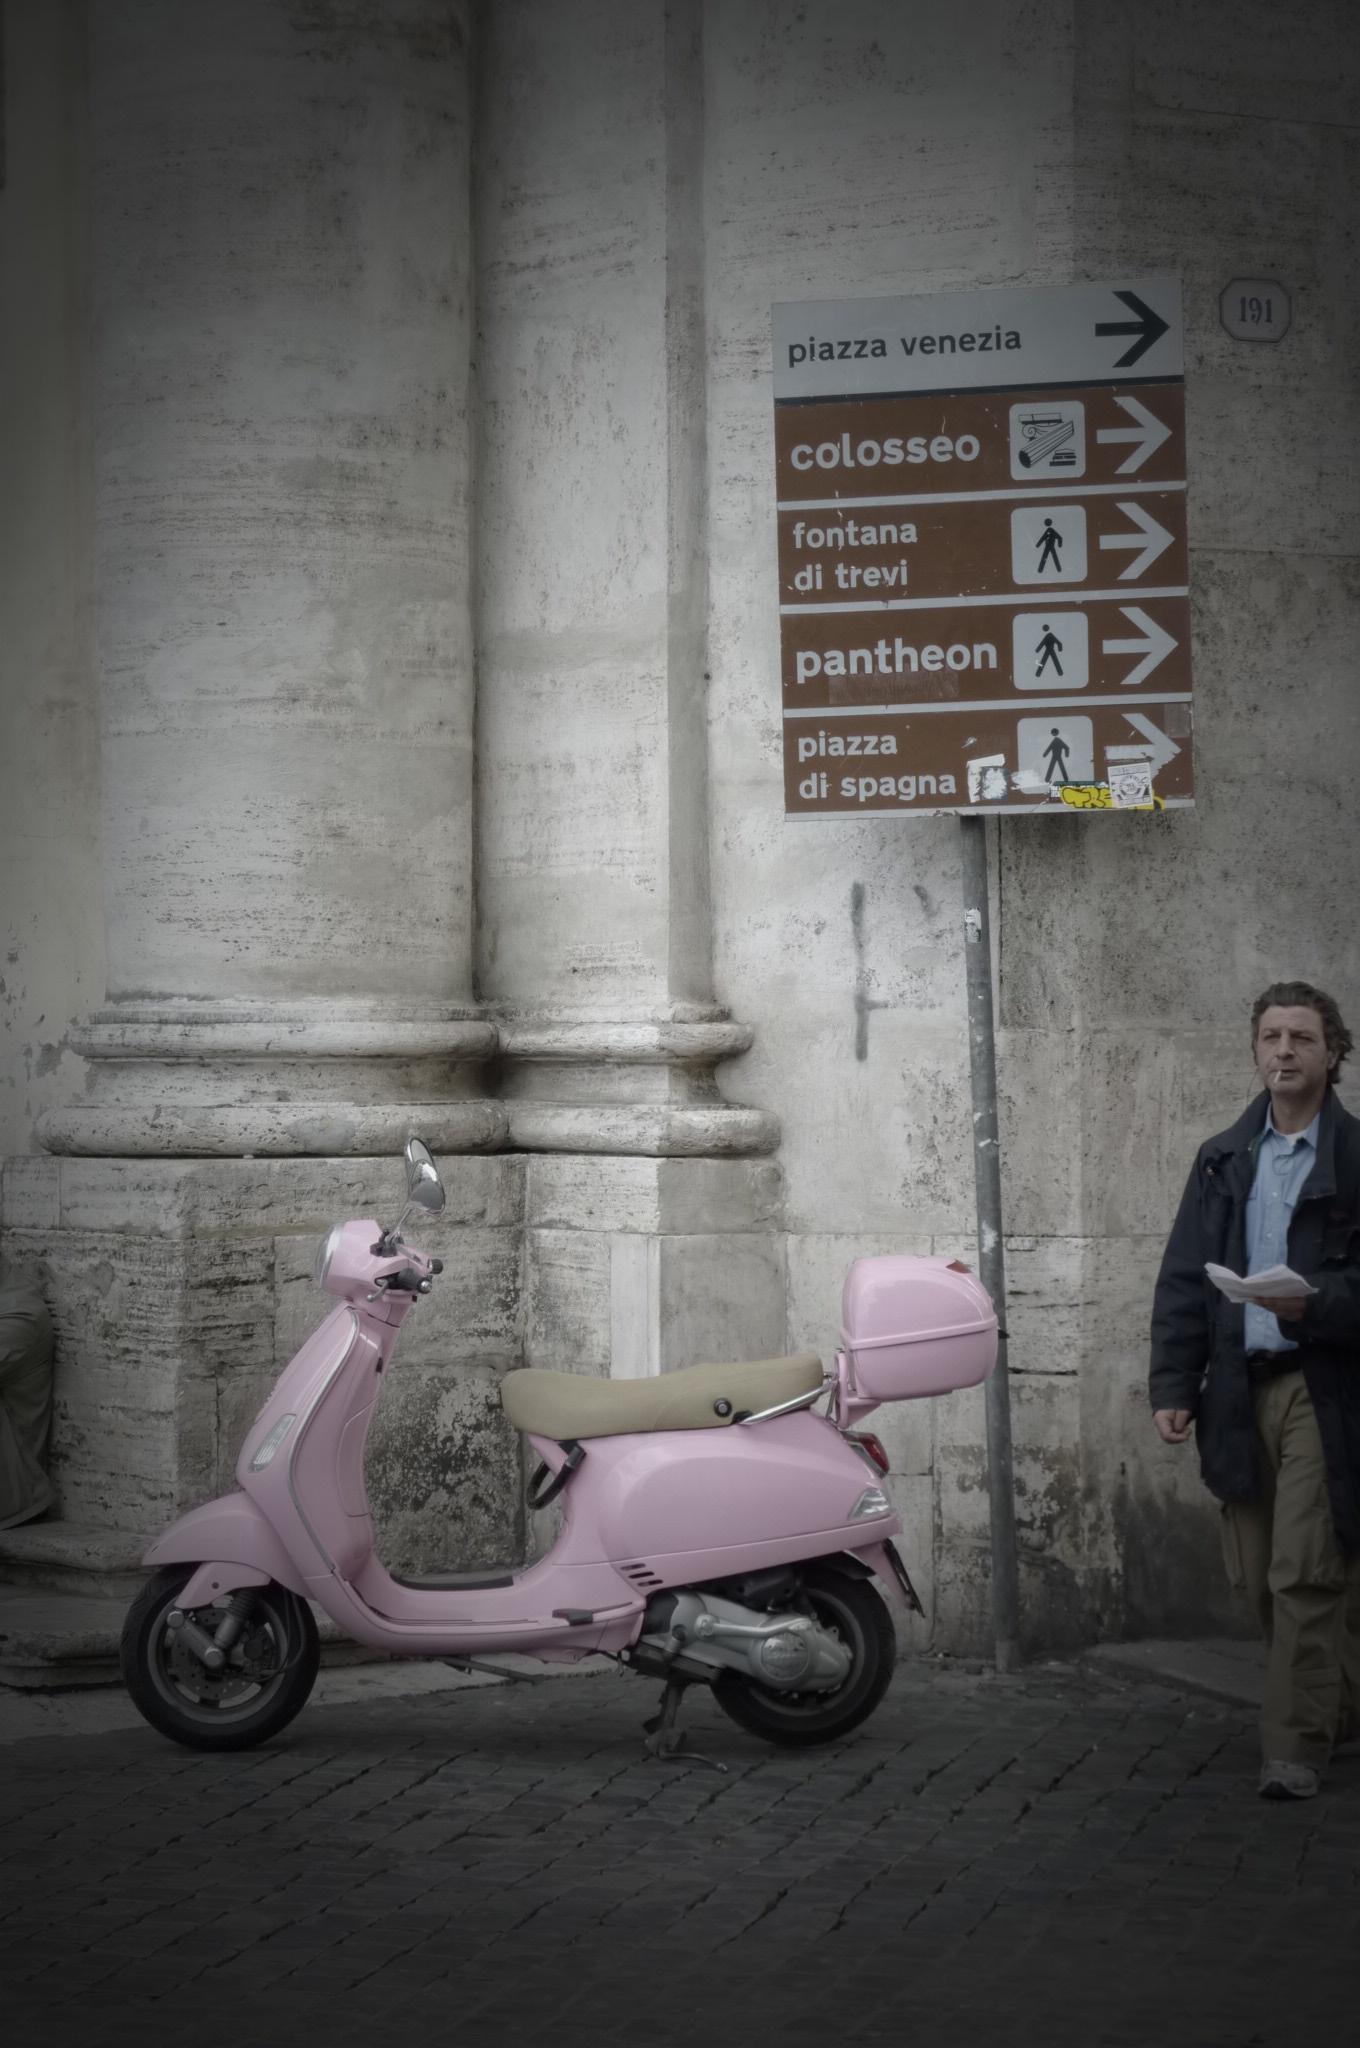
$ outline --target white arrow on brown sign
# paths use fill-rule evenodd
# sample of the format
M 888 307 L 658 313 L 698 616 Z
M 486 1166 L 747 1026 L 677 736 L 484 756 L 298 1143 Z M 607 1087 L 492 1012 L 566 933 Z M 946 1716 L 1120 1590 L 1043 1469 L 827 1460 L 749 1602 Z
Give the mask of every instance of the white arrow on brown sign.
M 1180 747 L 1144 714 L 1126 712 L 1124 716 L 1130 725 L 1145 736 L 1144 743 L 1105 747 L 1107 762 L 1141 760 L 1150 760 L 1154 778 L 1166 764 L 1180 752 Z
M 1121 687 L 1134 687 L 1142 682 L 1180 643 L 1138 606 L 1120 606 L 1121 613 L 1136 628 L 1142 637 L 1109 639 L 1102 640 L 1102 651 L 1108 655 L 1134 654 L 1142 657 L 1121 680 Z
M 1115 474 L 1121 475 L 1134 473 L 1170 437 L 1171 429 L 1153 414 L 1137 398 L 1116 393 L 1115 401 L 1137 424 L 1131 427 L 1102 428 L 1097 431 L 1097 442 L 1109 444 L 1132 443 L 1131 453 L 1118 465 Z
M 1101 550 L 1137 550 L 1135 557 L 1120 574 L 1120 580 L 1133 580 L 1142 575 L 1173 541 L 1174 536 L 1135 501 L 1118 501 L 1117 509 L 1133 521 L 1139 532 L 1101 534 L 1099 542 Z

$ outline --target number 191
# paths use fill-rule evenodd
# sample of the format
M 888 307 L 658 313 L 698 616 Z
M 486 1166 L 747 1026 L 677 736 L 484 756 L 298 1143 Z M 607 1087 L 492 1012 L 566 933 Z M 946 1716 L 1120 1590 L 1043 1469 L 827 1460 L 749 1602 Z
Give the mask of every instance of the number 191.
M 1263 300 L 1256 296 L 1243 296 L 1240 300 L 1239 320 L 1243 324 L 1273 324 L 1273 301 L 1269 297 Z

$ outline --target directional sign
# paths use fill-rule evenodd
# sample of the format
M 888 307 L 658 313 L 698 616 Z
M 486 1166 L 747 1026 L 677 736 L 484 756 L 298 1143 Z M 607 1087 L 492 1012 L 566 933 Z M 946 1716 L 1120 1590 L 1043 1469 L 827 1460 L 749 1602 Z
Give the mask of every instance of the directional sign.
M 1145 806 L 1192 801 L 1190 640 L 1180 296 L 1176 280 L 1155 279 L 1058 288 L 778 306 L 774 310 L 777 488 L 787 811 L 800 817 L 874 811 L 1125 807 L 1140 789 Z
M 1114 368 L 1121 369 L 1133 366 L 1169 332 L 1169 323 L 1131 289 L 1115 290 L 1114 296 L 1125 304 L 1134 315 L 1133 320 L 1097 322 L 1094 331 L 1096 338 L 1108 336 L 1133 336 L 1132 344 L 1117 358 Z

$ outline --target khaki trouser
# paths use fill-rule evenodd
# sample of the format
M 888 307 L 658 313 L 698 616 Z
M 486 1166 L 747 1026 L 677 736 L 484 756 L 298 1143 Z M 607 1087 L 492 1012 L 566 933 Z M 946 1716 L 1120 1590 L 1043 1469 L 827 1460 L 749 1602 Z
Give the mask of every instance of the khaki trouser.
M 1360 1734 L 1360 1556 L 1346 1559 L 1337 1547 L 1326 1486 L 1323 1452 L 1316 1417 L 1301 1370 L 1275 1375 L 1252 1389 L 1263 1480 L 1262 1496 L 1256 1501 L 1226 1506 L 1223 1513 L 1224 1556 L 1232 1583 L 1247 1590 L 1270 1648 L 1260 1727 L 1263 1756 L 1324 1768 L 1336 1740 Z

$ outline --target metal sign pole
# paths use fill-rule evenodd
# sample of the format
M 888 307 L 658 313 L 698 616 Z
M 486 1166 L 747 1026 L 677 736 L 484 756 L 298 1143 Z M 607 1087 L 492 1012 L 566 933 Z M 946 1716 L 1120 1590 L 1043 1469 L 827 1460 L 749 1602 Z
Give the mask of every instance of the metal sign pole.
M 965 814 L 960 820 L 962 841 L 965 948 L 980 1276 L 992 1298 L 1001 1328 L 996 1365 L 985 1386 L 995 1649 L 997 1670 L 1012 1671 L 1019 1663 L 1019 1597 L 1014 1502 L 996 1072 L 989 922 L 989 887 L 985 817 Z

